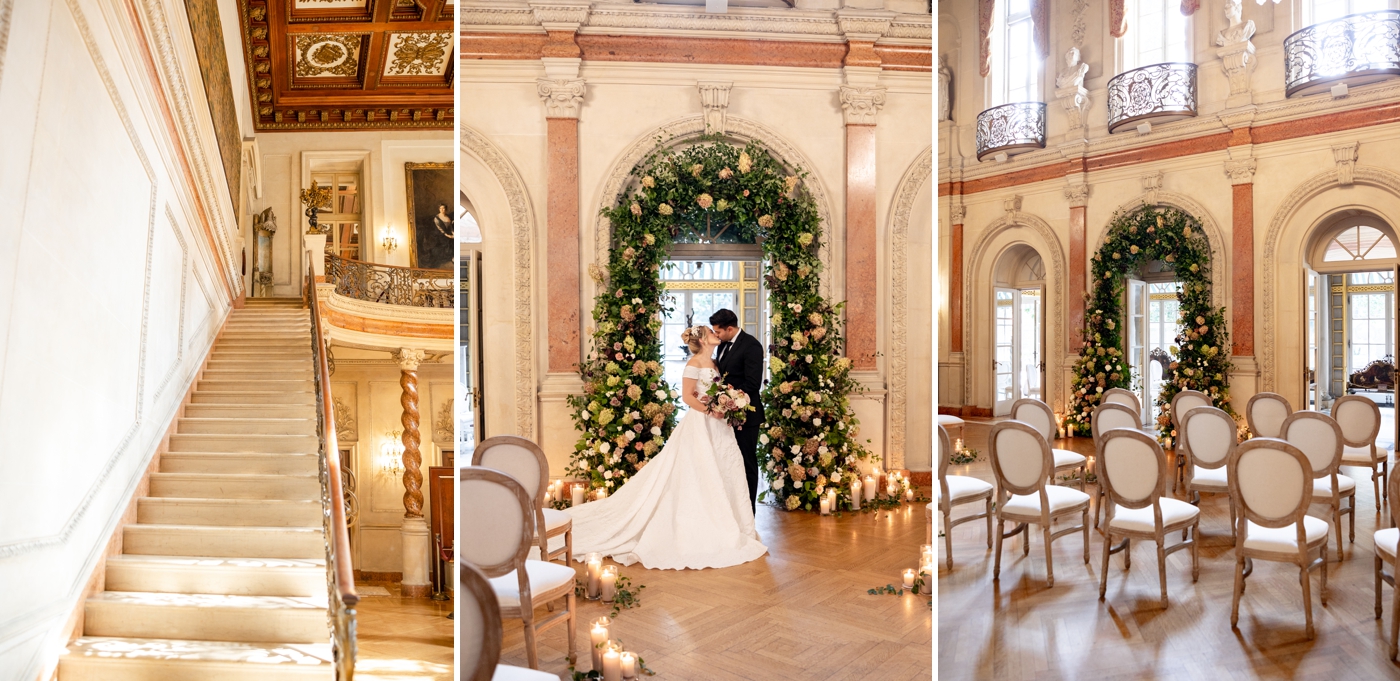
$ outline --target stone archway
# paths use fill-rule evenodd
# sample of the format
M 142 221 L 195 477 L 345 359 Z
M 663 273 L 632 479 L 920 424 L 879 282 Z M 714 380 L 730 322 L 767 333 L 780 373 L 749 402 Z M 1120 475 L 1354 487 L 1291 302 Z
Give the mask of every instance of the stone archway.
M 896 188 L 889 215 L 890 234 L 891 304 L 889 325 L 888 408 L 887 452 L 891 453 L 890 466 L 900 468 L 905 467 L 906 418 L 908 355 L 907 343 L 908 281 L 908 265 L 907 248 L 910 216 L 917 196 L 932 174 L 933 150 L 930 145 L 917 158 L 905 172 Z
M 1217 307 L 1227 305 L 1230 282 L 1227 254 L 1224 247 L 1226 240 L 1217 223 L 1204 206 L 1188 196 L 1171 192 L 1157 190 L 1148 194 L 1144 194 L 1120 205 L 1112 211 L 1111 215 L 1115 215 L 1138 208 L 1143 205 L 1157 205 L 1177 208 L 1193 216 L 1201 226 L 1211 247 L 1211 270 L 1212 300 Z M 1100 251 L 1108 234 L 1109 221 L 1106 221 L 1099 233 L 1094 247 L 1088 251 L 1091 255 Z

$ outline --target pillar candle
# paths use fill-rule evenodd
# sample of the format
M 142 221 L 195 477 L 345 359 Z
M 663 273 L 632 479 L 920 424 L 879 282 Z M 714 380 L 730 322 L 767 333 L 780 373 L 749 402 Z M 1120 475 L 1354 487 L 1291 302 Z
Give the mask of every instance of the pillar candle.
M 592 643 L 592 659 L 593 669 L 602 669 L 602 659 L 603 651 L 601 646 L 605 645 L 610 634 L 609 628 L 599 620 L 594 623 L 590 633 L 590 639 Z
M 820 514 L 824 516 L 830 514 L 830 496 L 822 496 L 819 502 L 820 508 Z
M 602 500 L 608 497 L 608 492 L 605 488 L 600 488 L 597 492 L 597 499 Z
M 582 505 L 584 502 L 585 491 L 582 485 L 574 485 L 571 490 L 571 505 L 576 507 Z
M 587 597 L 591 599 L 598 598 L 601 586 L 602 557 L 596 553 L 588 554 L 586 563 L 588 576 L 587 587 Z
M 862 483 L 858 478 L 852 482 L 851 489 L 851 500 L 852 510 L 859 510 L 861 505 L 862 493 Z
M 914 489 L 906 487 L 905 491 L 905 495 L 906 501 L 912 502 L 914 499 Z
M 630 652 L 623 652 L 620 656 L 621 675 L 623 679 L 635 679 L 637 675 L 636 655 Z
M 603 654 L 603 661 L 602 668 L 604 681 L 621 681 L 622 676 L 621 671 L 621 667 L 620 654 L 616 647 L 610 645 Z
M 864 486 L 865 488 L 865 501 L 874 501 L 879 490 L 876 486 L 876 480 L 873 476 L 869 475 L 865 478 Z
M 959 453 L 963 451 L 963 438 L 957 438 L 954 446 L 955 452 L 959 452 Z
M 915 579 L 915 571 L 912 569 L 906 569 L 903 574 L 903 585 L 905 589 L 912 589 Z
M 553 497 L 553 488 L 551 487 L 545 491 L 544 498 L 544 505 L 548 506 L 552 505 Z
M 616 581 L 618 576 L 616 566 L 608 566 L 602 570 L 600 581 L 601 585 L 601 599 L 605 602 L 612 602 L 616 594 Z

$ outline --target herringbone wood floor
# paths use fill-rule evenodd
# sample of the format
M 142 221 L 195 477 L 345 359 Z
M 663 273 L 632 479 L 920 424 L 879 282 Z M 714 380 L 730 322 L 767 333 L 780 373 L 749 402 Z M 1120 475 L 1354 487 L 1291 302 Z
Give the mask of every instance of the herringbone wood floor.
M 641 593 L 641 607 L 622 611 L 614 621 L 613 633 L 628 649 L 639 653 L 660 679 L 708 681 L 928 680 L 932 674 L 932 616 L 928 600 L 912 596 L 867 595 L 867 589 L 900 581 L 902 569 L 917 567 L 919 547 L 928 541 L 923 505 L 905 506 L 898 511 L 827 517 L 806 513 L 787 513 L 759 505 L 757 519 L 759 536 L 770 552 L 758 561 L 726 569 L 695 571 L 646 570 L 639 565 L 620 568 L 620 573 L 646 588 Z M 565 629 L 557 626 L 540 636 L 539 654 L 542 669 L 567 678 Z M 610 612 L 602 604 L 579 599 L 578 638 L 579 671 L 590 669 L 587 623 Z M 518 619 L 506 621 L 501 663 L 526 666 L 524 642 Z
M 1168 679 L 1241 680 L 1276 679 L 1333 681 L 1400 678 L 1400 667 L 1389 661 L 1387 648 L 1392 595 L 1388 585 L 1383 592 L 1384 620 L 1375 621 L 1372 534 L 1379 521 L 1368 470 L 1344 468 L 1357 482 L 1356 542 L 1345 546 L 1345 561 L 1329 564 L 1328 606 L 1319 605 L 1317 572 L 1312 577 L 1316 640 L 1306 640 L 1297 567 L 1257 561 L 1241 603 L 1238 632 L 1229 627 L 1234 557 L 1224 496 L 1203 496 L 1199 582 L 1191 583 L 1189 549 L 1168 556 L 1168 608 L 1159 608 L 1155 547 L 1149 542 L 1134 542 L 1131 571 L 1124 573 L 1121 553 L 1111 557 L 1105 602 L 1098 601 L 1103 537 L 1091 529 L 1091 563 L 1083 564 L 1081 534 L 1063 536 L 1054 543 L 1055 587 L 1046 589 L 1042 535 L 1035 533 L 1029 558 L 1023 557 L 1017 538 L 1005 541 L 1000 583 L 992 581 L 992 552 L 986 548 L 985 523 L 973 522 L 954 528 L 954 569 L 943 569 L 943 542 L 939 537 L 938 674 L 939 680 Z M 983 453 L 978 462 L 949 471 L 993 481 L 986 448 L 989 425 L 968 423 L 964 437 L 967 445 Z M 1083 452 L 1093 450 L 1089 439 L 1061 440 L 1056 446 Z M 1311 513 L 1323 518 L 1325 507 L 1315 506 Z M 954 515 L 977 512 L 964 505 Z

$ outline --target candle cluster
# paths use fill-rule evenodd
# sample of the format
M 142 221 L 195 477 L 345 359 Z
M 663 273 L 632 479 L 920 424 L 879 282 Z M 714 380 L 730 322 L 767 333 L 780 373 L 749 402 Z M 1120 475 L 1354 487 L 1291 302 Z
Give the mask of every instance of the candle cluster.
M 858 474 L 853 477 L 849 487 L 849 500 L 850 510 L 859 511 L 863 505 L 875 502 L 882 494 L 887 500 L 896 501 L 914 502 L 915 496 L 913 484 L 903 472 L 899 471 L 886 472 L 877 466 L 862 478 Z M 819 500 L 821 514 L 826 515 L 839 511 L 837 489 L 834 485 L 826 488 Z
M 601 671 L 604 681 L 618 681 L 637 678 L 640 665 L 636 654 L 622 650 L 621 643 L 611 638 L 611 620 L 607 617 L 601 617 L 591 623 L 590 634 L 593 670 Z
M 920 561 L 918 570 L 906 569 L 903 573 L 903 586 L 905 590 L 912 589 L 915 585 L 916 577 L 921 577 L 925 580 L 922 591 L 926 593 L 932 592 L 927 584 L 932 580 L 934 555 L 932 545 L 926 544 L 921 546 Z

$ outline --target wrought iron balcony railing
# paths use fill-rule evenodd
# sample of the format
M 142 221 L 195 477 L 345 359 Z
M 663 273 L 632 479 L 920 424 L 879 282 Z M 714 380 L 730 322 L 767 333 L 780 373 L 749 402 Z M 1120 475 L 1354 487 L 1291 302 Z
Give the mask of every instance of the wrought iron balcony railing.
M 455 278 L 452 270 L 438 270 L 400 267 L 345 259 L 327 253 L 326 258 L 326 282 L 335 284 L 335 292 L 343 296 L 373 302 L 395 305 L 437 308 L 454 308 Z
M 1400 11 L 1386 10 L 1352 15 L 1307 27 L 1292 34 L 1284 40 L 1286 96 L 1317 94 L 1343 82 L 1350 86 L 1357 86 L 1400 75 Z
M 978 114 L 976 132 L 977 156 L 979 161 L 1003 153 L 1009 155 L 1034 149 L 1043 149 L 1046 144 L 1046 104 L 1041 102 L 1024 102 L 1007 104 L 988 109 Z
M 1124 72 L 1109 81 L 1107 88 L 1108 110 L 1108 125 L 1110 133 L 1133 128 L 1144 122 L 1161 123 L 1197 116 L 1197 65 L 1188 63 L 1160 63 Z

